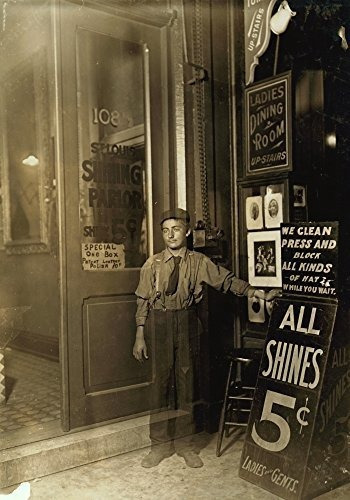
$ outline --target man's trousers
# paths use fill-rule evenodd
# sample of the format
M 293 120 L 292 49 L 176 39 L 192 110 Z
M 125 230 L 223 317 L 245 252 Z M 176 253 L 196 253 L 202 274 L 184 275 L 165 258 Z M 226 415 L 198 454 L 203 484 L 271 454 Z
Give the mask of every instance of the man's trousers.
M 190 437 L 196 430 L 196 417 L 197 403 L 200 397 L 200 324 L 195 307 L 187 310 L 151 310 L 148 320 L 148 333 L 152 332 L 153 342 L 152 356 L 155 362 L 155 378 L 152 387 L 152 409 L 150 425 L 150 436 L 152 445 L 164 443 L 181 437 L 188 436 L 180 441 L 186 447 L 192 442 Z M 160 409 L 184 410 L 179 417 L 160 420 Z

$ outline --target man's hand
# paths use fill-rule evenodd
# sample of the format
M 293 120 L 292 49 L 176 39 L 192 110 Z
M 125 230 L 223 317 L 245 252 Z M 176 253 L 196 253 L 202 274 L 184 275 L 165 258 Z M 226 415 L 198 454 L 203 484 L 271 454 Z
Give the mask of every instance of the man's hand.
M 148 359 L 147 351 L 147 347 L 144 339 L 138 339 L 136 338 L 133 349 L 133 354 L 134 358 L 140 362 L 144 361 L 143 360 L 143 355 L 145 359 Z
M 148 360 L 147 347 L 144 338 L 144 336 L 143 327 L 138 327 L 137 329 L 135 341 L 133 348 L 133 355 L 138 362 L 143 362 L 144 358 Z
M 281 289 L 273 289 L 267 292 L 263 290 L 257 289 L 255 289 L 254 292 L 253 297 L 264 300 L 267 302 L 271 302 L 272 301 L 276 298 L 282 296 L 282 292 Z
M 266 302 L 270 302 L 274 300 L 274 299 L 282 296 L 282 292 L 281 289 L 273 289 L 268 292 L 265 292 L 265 300 Z

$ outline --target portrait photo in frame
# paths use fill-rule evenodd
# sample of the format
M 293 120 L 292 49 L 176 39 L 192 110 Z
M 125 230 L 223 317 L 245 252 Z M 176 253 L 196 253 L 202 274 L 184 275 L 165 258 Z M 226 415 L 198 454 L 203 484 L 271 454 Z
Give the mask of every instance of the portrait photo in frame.
M 248 245 L 248 270 L 249 282 L 252 286 L 271 287 L 281 287 L 282 283 L 281 274 L 281 239 L 279 230 L 273 231 L 264 231 L 248 233 L 247 241 Z
M 262 196 L 252 196 L 246 198 L 246 224 L 247 230 L 256 230 L 263 229 L 263 201 Z
M 248 298 L 248 319 L 250 322 L 257 323 L 264 323 L 265 321 L 265 310 L 264 301 L 261 299 L 257 299 L 259 298 L 251 297 L 253 298 Z
M 265 224 L 266 228 L 278 228 L 283 221 L 283 198 L 281 193 L 267 193 L 264 198 L 264 212 Z
M 293 185 L 293 206 L 296 207 L 305 207 L 306 205 L 306 187 L 301 185 Z

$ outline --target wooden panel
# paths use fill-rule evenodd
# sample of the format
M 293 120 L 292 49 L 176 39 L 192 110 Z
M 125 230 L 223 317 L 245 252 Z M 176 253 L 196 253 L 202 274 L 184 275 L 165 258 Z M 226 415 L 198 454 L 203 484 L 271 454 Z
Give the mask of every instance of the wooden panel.
M 134 340 L 136 300 L 134 294 L 120 296 L 91 298 L 84 300 L 83 308 L 84 338 L 84 376 L 86 393 L 93 393 L 101 390 L 127 388 L 140 384 L 146 384 L 150 382 L 152 377 L 151 363 L 138 364 L 132 355 L 132 351 Z

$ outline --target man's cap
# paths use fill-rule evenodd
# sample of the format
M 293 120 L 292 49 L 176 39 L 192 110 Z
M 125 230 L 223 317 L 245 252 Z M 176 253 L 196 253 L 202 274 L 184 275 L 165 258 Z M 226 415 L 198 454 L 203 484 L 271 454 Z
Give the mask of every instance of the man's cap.
M 173 208 L 175 209 L 170 209 L 163 212 L 160 223 L 161 225 L 165 220 L 170 219 L 178 219 L 183 220 L 187 223 L 191 222 L 190 221 L 190 217 L 189 213 L 185 210 L 180 208 Z

